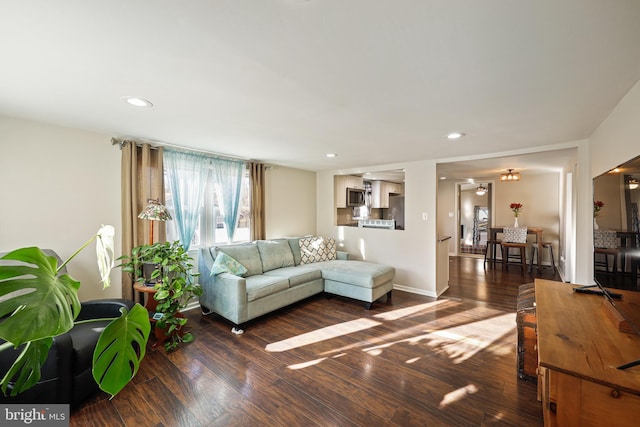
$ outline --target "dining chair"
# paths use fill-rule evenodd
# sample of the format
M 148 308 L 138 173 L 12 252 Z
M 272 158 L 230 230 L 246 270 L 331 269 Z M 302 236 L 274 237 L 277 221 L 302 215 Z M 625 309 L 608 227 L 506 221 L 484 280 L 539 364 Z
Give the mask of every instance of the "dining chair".
M 504 227 L 503 232 L 503 237 L 501 245 L 502 247 L 503 269 L 507 268 L 509 264 L 517 265 L 521 266 L 522 272 L 524 274 L 526 270 L 526 251 L 527 227 Z M 515 249 L 519 250 L 515 254 L 511 254 L 511 249 Z

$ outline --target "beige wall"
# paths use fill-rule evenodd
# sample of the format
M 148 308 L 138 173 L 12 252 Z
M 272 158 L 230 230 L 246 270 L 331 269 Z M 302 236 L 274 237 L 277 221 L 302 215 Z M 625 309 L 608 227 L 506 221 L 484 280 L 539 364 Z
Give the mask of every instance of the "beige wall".
M 541 227 L 545 229 L 543 234 L 545 241 L 552 241 L 557 243 L 559 232 L 559 218 L 560 214 L 559 201 L 559 188 L 560 180 L 559 173 L 551 173 L 547 174 L 523 175 L 521 181 L 515 182 L 504 182 L 497 180 L 495 184 L 495 224 L 500 225 L 509 225 L 514 223 L 513 213 L 509 207 L 511 203 L 523 203 L 523 209 L 520 213 L 518 219 L 519 226 Z
M 318 207 L 317 212 L 319 235 L 335 237 L 343 250 L 349 252 L 354 258 L 389 264 L 396 267 L 395 288 L 435 297 L 438 290 L 446 288 L 446 284 L 436 285 L 436 186 L 437 180 L 434 160 L 408 163 L 375 166 L 356 170 L 327 171 L 319 172 L 317 186 Z M 347 173 L 370 172 L 405 168 L 405 230 L 387 230 L 336 226 L 334 222 L 335 211 L 333 191 L 334 175 Z
M 119 257 L 120 238 L 117 231 L 121 229 L 120 200 L 120 151 L 110 145 L 110 136 L 0 116 L 0 144 L 2 151 L 0 158 L 0 181 L 2 185 L 2 206 L 0 210 L 0 252 L 28 246 L 54 249 L 64 260 L 97 232 L 102 224 L 110 224 L 116 228 L 116 249 Z M 79 294 L 82 300 L 97 298 L 121 296 L 121 283 L 119 271 L 111 272 L 112 287 L 102 292 L 95 256 L 95 245 L 83 251 L 68 266 L 71 275 L 82 283 Z
M 0 179 L 3 183 L 3 196 L 0 208 L 0 252 L 28 245 L 54 248 L 64 257 L 68 256 L 94 233 L 101 224 L 111 224 L 120 230 L 120 152 L 109 143 L 110 136 L 0 116 Z M 314 173 L 275 167 L 267 173 L 267 234 L 271 237 L 312 233 L 320 234 L 336 236 L 345 249 L 359 257 L 395 265 L 397 287 L 428 295 L 436 294 L 435 253 L 437 233 L 450 235 L 449 199 L 437 196 L 436 160 L 370 167 L 368 171 L 406 168 L 406 231 L 395 231 L 338 227 L 334 225 L 333 176 L 337 171 Z M 640 84 L 637 84 L 587 142 L 578 145 L 578 160 L 573 175 L 575 220 L 563 233 L 567 235 L 567 247 L 573 241 L 575 262 L 576 282 L 587 283 L 592 277 L 592 193 L 591 178 L 639 154 L 637 136 L 640 132 Z M 106 292 L 99 291 L 97 270 L 92 250 L 87 250 L 70 265 L 71 273 L 83 283 L 81 299 L 117 296 L 121 293 L 119 275 L 112 272 L 114 286 Z M 553 229 L 555 207 L 535 203 L 526 207 L 521 220 L 526 224 L 549 225 L 549 230 Z M 496 224 L 511 219 L 507 204 L 524 199 L 524 194 L 536 200 L 542 195 L 529 189 L 530 193 L 515 192 L 495 201 Z M 447 219 L 436 228 L 436 217 Z M 360 169 L 338 173 L 367 172 Z M 121 245 L 117 233 L 116 250 Z M 561 196 L 555 193 L 549 200 Z M 447 194 L 440 187 L 438 193 Z M 295 197 L 297 204 L 289 203 Z M 538 185 L 550 185 L 541 181 Z
M 267 238 L 276 238 L 288 236 L 301 236 L 315 233 L 316 229 L 316 173 L 303 170 L 274 166 L 266 170 L 265 209 Z
M 112 224 L 116 229 L 116 256 L 120 256 L 121 205 L 120 196 L 120 150 L 109 143 L 111 136 L 0 116 L 0 180 L 2 184 L 2 201 L 0 207 L 0 253 L 26 246 L 36 246 L 55 249 L 64 259 L 69 256 L 92 236 L 102 224 Z M 288 168 L 274 167 L 266 172 L 266 226 L 269 237 L 292 235 L 314 234 L 316 220 L 315 173 Z M 81 300 L 121 296 L 121 276 L 118 269 L 112 271 L 112 287 L 102 292 L 93 246 L 83 251 L 68 267 L 72 276 L 81 282 L 80 296 Z

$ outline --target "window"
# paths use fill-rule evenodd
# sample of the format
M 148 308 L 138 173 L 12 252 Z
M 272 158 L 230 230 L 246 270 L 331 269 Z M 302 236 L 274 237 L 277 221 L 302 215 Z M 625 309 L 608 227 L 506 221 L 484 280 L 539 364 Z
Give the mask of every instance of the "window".
M 227 234 L 222 215 L 219 208 L 220 201 L 217 194 L 217 190 L 213 178 L 213 173 L 210 169 L 202 204 L 197 226 L 189 249 L 194 249 L 198 247 L 227 243 Z M 246 168 L 243 176 L 240 200 L 240 206 L 236 231 L 232 242 L 250 241 L 250 179 L 248 167 Z M 179 240 L 179 234 L 174 221 L 166 221 L 167 241 Z M 175 217 L 172 195 L 167 184 L 165 172 L 165 203 L 172 216 Z

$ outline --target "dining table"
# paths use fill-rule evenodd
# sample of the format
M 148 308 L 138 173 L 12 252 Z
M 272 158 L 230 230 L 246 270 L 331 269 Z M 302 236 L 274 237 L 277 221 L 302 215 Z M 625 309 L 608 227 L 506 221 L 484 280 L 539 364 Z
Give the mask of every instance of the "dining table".
M 538 244 L 542 243 L 542 239 L 543 227 L 527 227 L 527 234 L 535 235 L 535 243 Z M 499 226 L 495 227 L 490 227 L 489 232 L 489 236 L 490 240 L 495 241 L 497 240 L 497 235 L 504 232 L 504 228 L 511 227 L 509 226 Z M 538 253 L 537 260 L 538 268 L 541 269 L 542 265 L 542 259 L 540 251 L 540 246 L 538 246 Z M 492 255 L 494 260 L 496 257 L 495 250 L 495 246 L 494 246 Z

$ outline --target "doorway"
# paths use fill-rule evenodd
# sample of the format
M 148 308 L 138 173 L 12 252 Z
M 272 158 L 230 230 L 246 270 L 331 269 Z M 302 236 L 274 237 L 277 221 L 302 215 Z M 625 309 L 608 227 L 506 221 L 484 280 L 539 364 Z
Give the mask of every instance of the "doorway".
M 457 252 L 460 256 L 483 257 L 486 249 L 486 244 L 489 233 L 489 228 L 493 225 L 492 216 L 492 196 L 493 182 L 485 183 L 458 183 L 456 186 L 458 208 L 457 223 L 457 230 L 458 234 L 457 243 Z M 483 187 L 485 191 L 481 191 L 479 187 Z

